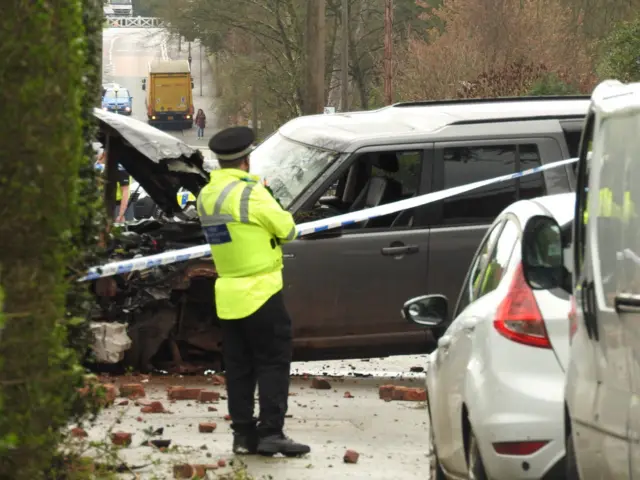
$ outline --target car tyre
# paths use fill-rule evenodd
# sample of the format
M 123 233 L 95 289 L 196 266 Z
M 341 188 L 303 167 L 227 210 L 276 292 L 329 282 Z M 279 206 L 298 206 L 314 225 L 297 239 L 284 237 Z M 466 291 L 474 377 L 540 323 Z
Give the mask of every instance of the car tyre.
M 446 480 L 446 477 L 442 468 L 439 462 L 437 451 L 435 443 L 435 438 L 433 430 L 433 425 L 430 413 L 429 414 L 429 438 L 430 446 L 431 450 L 429 456 L 429 480 Z
M 565 478 L 568 480 L 580 480 L 580 476 L 578 471 L 575 453 L 575 448 L 572 433 L 568 432 L 566 437 L 565 444 L 566 453 L 565 460 L 566 465 Z
M 487 480 L 487 477 L 480 452 L 477 439 L 471 429 L 470 433 L 469 444 L 469 449 L 467 461 L 468 465 L 468 480 Z

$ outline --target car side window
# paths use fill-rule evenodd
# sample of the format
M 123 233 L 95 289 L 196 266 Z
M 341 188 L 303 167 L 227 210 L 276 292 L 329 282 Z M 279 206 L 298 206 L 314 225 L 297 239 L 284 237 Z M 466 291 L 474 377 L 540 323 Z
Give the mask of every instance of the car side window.
M 478 281 L 478 292 L 475 299 L 480 298 L 496 289 L 504 276 L 519 236 L 519 228 L 514 221 L 509 220 L 501 232 L 494 249 L 489 259 L 481 281 Z
M 504 223 L 502 221 L 495 224 L 489 233 L 485 237 L 473 261 L 460 294 L 455 314 L 453 318 L 457 317 L 468 305 L 476 299 L 478 285 L 483 272 L 488 263 L 490 253 Z
M 542 165 L 537 144 L 505 145 L 449 147 L 443 149 L 444 171 L 443 189 L 446 189 L 513 173 Z M 508 205 L 519 199 L 526 199 L 544 195 L 546 191 L 543 175 L 539 173 L 515 180 L 511 180 L 484 187 L 465 194 L 443 200 L 442 224 L 447 225 L 480 224 L 491 223 Z

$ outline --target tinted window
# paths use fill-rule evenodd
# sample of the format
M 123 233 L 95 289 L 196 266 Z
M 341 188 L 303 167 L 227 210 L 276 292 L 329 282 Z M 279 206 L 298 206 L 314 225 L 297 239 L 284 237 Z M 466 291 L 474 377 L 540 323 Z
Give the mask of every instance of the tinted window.
M 473 261 L 465 283 L 462 289 L 454 317 L 460 314 L 476 297 L 476 288 L 479 284 L 479 280 L 483 271 L 489 260 L 489 254 L 501 229 L 503 221 L 494 226 L 490 232 L 485 238 L 476 256 Z
M 540 157 L 536 145 L 503 145 L 495 146 L 454 147 L 444 149 L 444 189 L 450 188 L 513 173 L 540 165 Z M 443 224 L 475 224 L 490 223 L 500 214 L 502 210 L 519 198 L 533 198 L 545 194 L 544 180 L 541 173 L 525 177 L 518 181 L 512 180 L 489 186 L 464 194 L 443 201 Z
M 420 179 L 422 162 L 422 155 L 420 151 L 414 151 L 412 152 L 400 152 L 395 155 L 398 162 L 398 168 L 396 172 L 386 171 L 375 165 L 372 168 L 372 175 L 377 176 L 384 176 L 391 179 L 396 182 L 401 186 L 401 197 L 406 198 L 416 195 L 418 191 Z
M 496 289 L 500 283 L 508 266 L 515 245 L 518 239 L 519 229 L 513 221 L 508 221 L 500 234 L 500 236 L 488 262 L 481 282 L 478 282 L 479 289 L 476 299 L 479 298 Z

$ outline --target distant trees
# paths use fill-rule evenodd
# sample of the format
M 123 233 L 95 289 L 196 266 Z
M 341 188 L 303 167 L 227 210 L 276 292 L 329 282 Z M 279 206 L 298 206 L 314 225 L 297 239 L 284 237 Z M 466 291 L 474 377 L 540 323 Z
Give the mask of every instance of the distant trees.
M 612 78 L 627 82 L 631 82 L 640 81 L 640 13 L 633 20 L 619 23 L 600 44 L 601 56 L 597 66 L 598 75 L 602 78 Z

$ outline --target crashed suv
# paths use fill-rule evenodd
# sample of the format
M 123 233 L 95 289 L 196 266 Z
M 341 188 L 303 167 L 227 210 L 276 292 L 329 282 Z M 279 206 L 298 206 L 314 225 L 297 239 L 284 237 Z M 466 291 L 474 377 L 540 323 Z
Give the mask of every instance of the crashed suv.
M 519 98 L 401 103 L 373 111 L 301 117 L 288 122 L 251 153 L 251 171 L 265 178 L 282 205 L 293 213 L 298 223 L 374 207 L 547 164 L 576 156 L 584 119 L 589 103 L 588 97 L 527 97 Z M 407 323 L 397 307 L 408 297 L 436 291 L 456 299 L 468 265 L 489 225 L 504 208 L 516 200 L 575 190 L 575 176 L 572 166 L 564 166 L 486 187 L 407 210 L 302 237 L 284 246 L 284 295 L 294 326 L 294 356 L 297 360 L 379 356 L 428 352 L 434 350 L 439 332 Z M 216 275 L 211 259 L 204 258 L 101 279 L 94 283 L 100 303 L 95 316 L 127 324 L 132 346 L 125 354 L 125 363 L 142 371 L 169 365 L 220 364 L 221 338 L 213 304 L 213 283 Z M 141 154 L 122 163 L 165 213 L 163 217 L 130 225 L 112 259 L 117 259 L 205 243 L 193 208 L 179 209 L 175 192 L 183 186 L 196 195 L 207 180 L 199 162 L 185 154 L 177 162 L 152 161 Z

